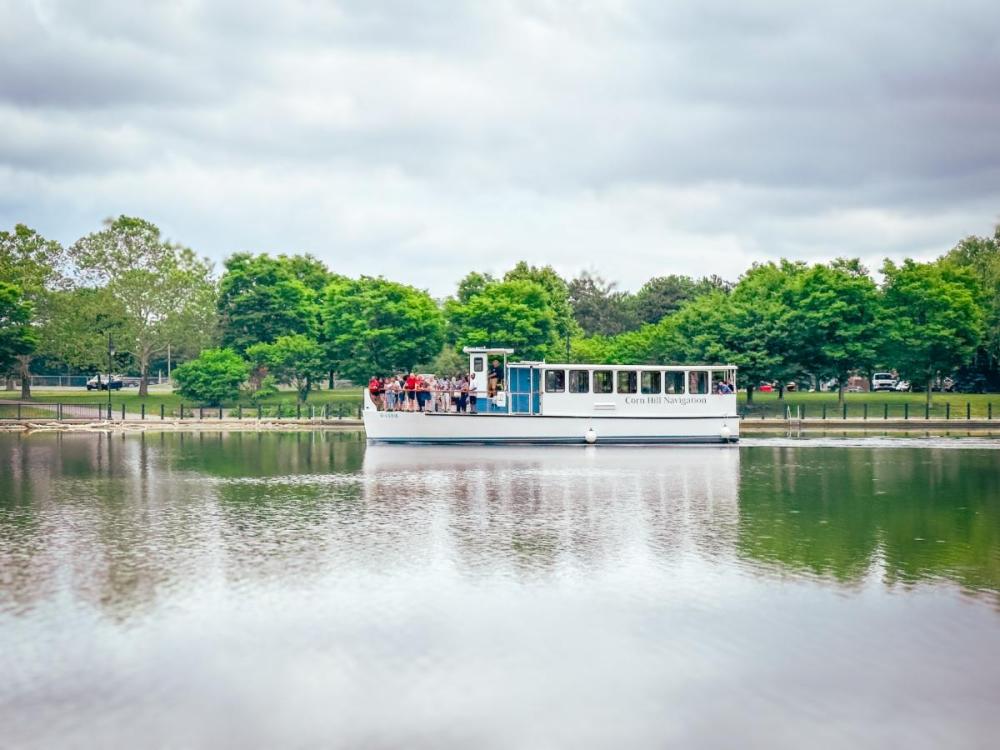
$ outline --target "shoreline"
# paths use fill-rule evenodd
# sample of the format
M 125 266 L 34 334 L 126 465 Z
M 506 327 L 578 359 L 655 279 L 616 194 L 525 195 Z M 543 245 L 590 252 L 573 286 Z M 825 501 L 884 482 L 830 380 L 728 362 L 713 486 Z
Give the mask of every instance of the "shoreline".
M 352 431 L 363 430 L 363 420 L 346 418 L 337 420 L 253 419 L 236 420 L 226 419 L 197 419 L 152 421 L 123 420 L 23 420 L 19 422 L 0 422 L 0 432 L 161 432 L 197 432 L 202 431 L 225 432 L 288 431 Z
M 136 432 L 241 432 L 320 431 L 363 431 L 363 420 L 353 418 L 328 420 L 290 419 L 210 419 L 126 420 L 41 420 L 0 421 L 0 432 L 103 432 L 123 433 Z M 1000 420 L 960 419 L 865 420 L 861 419 L 833 420 L 809 419 L 798 420 L 774 419 L 743 419 L 740 424 L 741 436 L 765 433 L 826 433 L 943 432 L 966 431 L 1000 435 Z

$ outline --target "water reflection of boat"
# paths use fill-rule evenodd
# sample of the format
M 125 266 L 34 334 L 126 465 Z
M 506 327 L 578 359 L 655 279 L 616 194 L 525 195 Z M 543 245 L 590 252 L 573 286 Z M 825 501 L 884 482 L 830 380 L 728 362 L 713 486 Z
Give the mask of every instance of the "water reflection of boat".
M 704 447 L 625 447 L 585 448 L 554 446 L 543 451 L 526 447 L 368 445 L 364 459 L 364 496 L 370 512 L 392 512 L 402 518 L 423 513 L 418 538 L 412 540 L 411 553 L 460 559 L 467 565 L 525 565 L 536 568 L 577 561 L 593 562 L 628 555 L 666 559 L 691 550 L 706 554 L 735 549 L 738 509 L 739 451 L 720 451 Z M 427 549 L 427 517 L 433 517 L 434 543 L 448 549 Z
M 452 470 L 458 472 L 534 467 L 540 469 L 571 471 L 576 469 L 647 472 L 654 476 L 664 475 L 696 477 L 705 482 L 731 480 L 735 487 L 739 466 L 739 451 L 715 451 L 705 447 L 684 446 L 668 449 L 661 447 L 616 447 L 603 450 L 556 446 L 549 452 L 526 446 L 508 446 L 498 449 L 475 444 L 450 446 L 398 445 L 373 444 L 366 447 L 363 462 L 365 474 L 376 475 L 397 471 Z

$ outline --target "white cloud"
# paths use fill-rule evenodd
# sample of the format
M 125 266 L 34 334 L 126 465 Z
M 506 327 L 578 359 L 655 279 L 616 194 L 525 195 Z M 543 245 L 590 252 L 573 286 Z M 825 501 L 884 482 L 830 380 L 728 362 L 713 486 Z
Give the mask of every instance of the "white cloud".
M 851 3 L 819 8 L 788 2 L 721 4 L 628 1 L 468 3 L 405 2 L 91 3 L 0 1 L 0 226 L 22 221 L 66 243 L 94 229 L 109 214 L 136 213 L 160 224 L 167 235 L 219 260 L 235 250 L 311 251 L 342 273 L 380 273 L 445 294 L 471 268 L 501 271 L 522 257 L 573 274 L 588 267 L 634 288 L 653 273 L 736 276 L 755 259 L 859 256 L 876 268 L 883 256 L 936 255 L 967 234 L 988 232 L 1000 216 L 1000 83 L 1000 50 L 993 35 L 1000 13 L 994 3 L 973 1 L 948 4 Z

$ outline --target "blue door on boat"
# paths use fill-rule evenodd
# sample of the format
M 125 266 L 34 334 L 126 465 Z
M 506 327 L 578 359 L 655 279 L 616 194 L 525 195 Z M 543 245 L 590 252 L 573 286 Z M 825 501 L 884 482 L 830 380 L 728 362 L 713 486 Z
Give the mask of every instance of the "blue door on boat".
M 509 365 L 509 377 L 508 396 L 510 400 L 510 414 L 538 414 L 540 409 L 540 392 L 541 372 L 536 366 Z

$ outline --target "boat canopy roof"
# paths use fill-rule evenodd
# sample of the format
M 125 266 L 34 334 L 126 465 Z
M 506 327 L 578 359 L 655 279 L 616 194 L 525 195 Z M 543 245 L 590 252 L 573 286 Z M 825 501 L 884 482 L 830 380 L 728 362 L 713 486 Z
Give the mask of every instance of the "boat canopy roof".
M 734 370 L 738 369 L 736 365 L 714 363 L 716 364 L 676 364 L 670 365 L 648 364 L 614 364 L 592 363 L 551 363 L 543 361 L 533 361 L 526 360 L 509 363 L 513 367 L 531 367 L 553 369 L 624 370 L 672 371 L 699 370 Z M 506 359 L 514 353 L 515 349 L 500 347 L 464 347 L 463 352 L 468 355 L 502 356 Z
M 552 369 L 579 369 L 602 370 L 638 370 L 661 371 L 710 370 L 733 370 L 738 369 L 737 365 L 726 364 L 701 364 L 703 363 L 676 365 L 642 364 L 613 364 L 591 363 L 555 363 L 544 362 L 540 363 L 530 363 L 537 366 Z
M 463 352 L 467 354 L 486 354 L 509 355 L 513 354 L 514 350 L 510 348 L 490 347 L 464 347 Z

